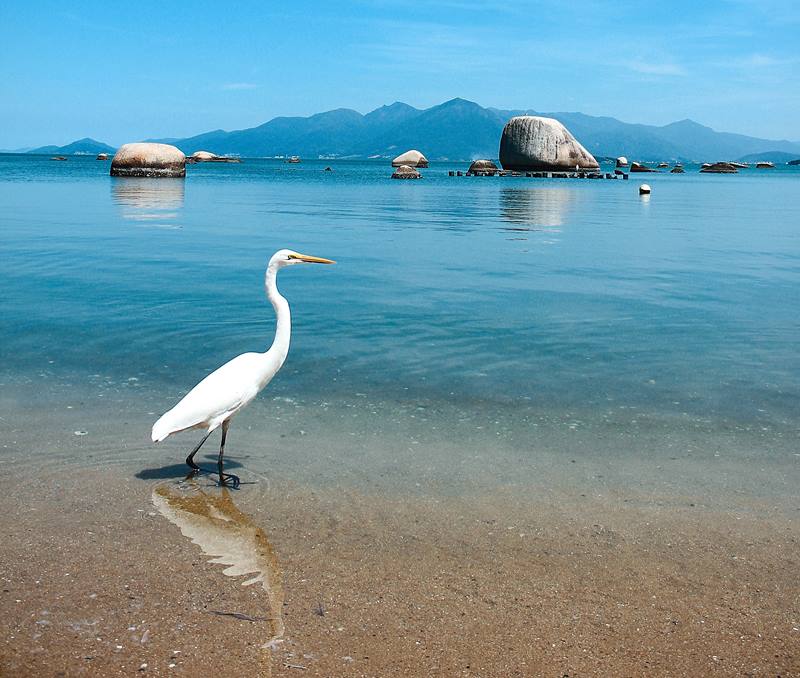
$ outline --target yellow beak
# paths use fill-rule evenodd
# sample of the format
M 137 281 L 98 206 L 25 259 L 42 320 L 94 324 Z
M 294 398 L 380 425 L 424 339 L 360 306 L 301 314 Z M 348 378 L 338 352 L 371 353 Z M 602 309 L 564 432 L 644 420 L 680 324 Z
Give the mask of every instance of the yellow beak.
M 336 262 L 332 260 L 324 258 L 301 254 L 290 254 L 288 258 L 297 259 L 304 262 L 311 263 L 331 264 L 335 264 Z

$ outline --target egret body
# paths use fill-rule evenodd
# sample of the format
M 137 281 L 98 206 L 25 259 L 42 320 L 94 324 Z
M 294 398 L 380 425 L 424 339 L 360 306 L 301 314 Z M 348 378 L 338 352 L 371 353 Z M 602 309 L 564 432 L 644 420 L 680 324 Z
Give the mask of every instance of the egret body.
M 174 433 L 190 429 L 205 429 L 205 435 L 187 457 L 186 462 L 195 474 L 201 469 L 194 461 L 194 456 L 213 431 L 222 426 L 222 434 L 217 467 L 221 484 L 238 485 L 239 480 L 235 475 L 223 473 L 223 459 L 226 436 L 231 419 L 242 409 L 247 406 L 271 380 L 283 365 L 288 353 L 291 334 L 291 316 L 288 302 L 278 291 L 276 281 L 278 271 L 287 266 L 304 263 L 334 264 L 332 260 L 301 254 L 284 248 L 272 255 L 266 270 L 265 280 L 266 294 L 275 311 L 277 323 L 275 337 L 270 348 L 264 353 L 250 352 L 239 355 L 212 372 L 189 391 L 176 405 L 157 420 L 152 429 L 152 441 L 160 442 Z

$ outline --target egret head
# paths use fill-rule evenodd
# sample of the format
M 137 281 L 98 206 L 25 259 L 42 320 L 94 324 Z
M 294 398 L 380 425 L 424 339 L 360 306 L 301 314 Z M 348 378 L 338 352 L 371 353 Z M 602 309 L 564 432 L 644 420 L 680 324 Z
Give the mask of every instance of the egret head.
M 333 264 L 336 262 L 329 259 L 302 254 L 292 250 L 286 249 L 282 249 L 275 253 L 270 260 L 270 267 L 274 266 L 278 268 L 282 268 L 286 266 L 303 263 L 310 263 Z

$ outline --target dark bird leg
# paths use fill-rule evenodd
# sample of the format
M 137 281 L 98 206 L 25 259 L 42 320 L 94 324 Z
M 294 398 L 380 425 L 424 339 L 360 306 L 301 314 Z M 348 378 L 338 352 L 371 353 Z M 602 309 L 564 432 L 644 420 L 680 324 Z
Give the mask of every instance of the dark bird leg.
M 229 481 L 234 488 L 239 487 L 240 481 L 237 475 L 223 473 L 224 464 L 223 463 L 224 448 L 229 424 L 229 420 L 222 423 L 222 435 L 218 461 L 219 482 L 221 486 L 227 486 Z
M 191 468 L 190 477 L 196 474 L 200 471 L 200 467 L 194 462 L 194 457 L 197 452 L 208 438 L 211 435 L 212 431 L 209 431 L 200 441 L 187 457 L 186 460 L 186 464 Z

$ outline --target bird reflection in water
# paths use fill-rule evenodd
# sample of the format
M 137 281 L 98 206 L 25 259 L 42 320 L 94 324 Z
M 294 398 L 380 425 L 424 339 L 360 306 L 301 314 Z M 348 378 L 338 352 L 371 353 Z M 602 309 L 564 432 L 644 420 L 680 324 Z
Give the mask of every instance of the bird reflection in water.
M 575 192 L 567 188 L 559 187 L 513 188 L 504 187 L 500 194 L 500 212 L 503 219 L 511 225 L 503 226 L 503 230 L 517 233 L 536 232 L 559 233 L 575 196 Z
M 168 228 L 181 228 L 174 222 L 184 204 L 184 180 L 175 178 L 140 178 L 127 177 L 111 179 L 113 201 L 121 208 L 123 219 L 144 223 L 153 227 Z
M 201 487 L 199 481 L 191 479 L 178 483 L 162 483 L 153 488 L 152 501 L 161 514 L 180 529 L 181 533 L 199 547 L 212 563 L 228 566 L 222 572 L 229 577 L 250 576 L 241 585 L 247 586 L 260 582 L 267 596 L 267 614 L 249 615 L 236 612 L 215 611 L 216 614 L 227 615 L 250 621 L 265 621 L 269 626 L 269 635 L 263 647 L 273 650 L 284 634 L 282 615 L 283 596 L 282 575 L 272 547 L 262 529 L 253 523 L 253 519 L 236 507 L 227 488 Z

